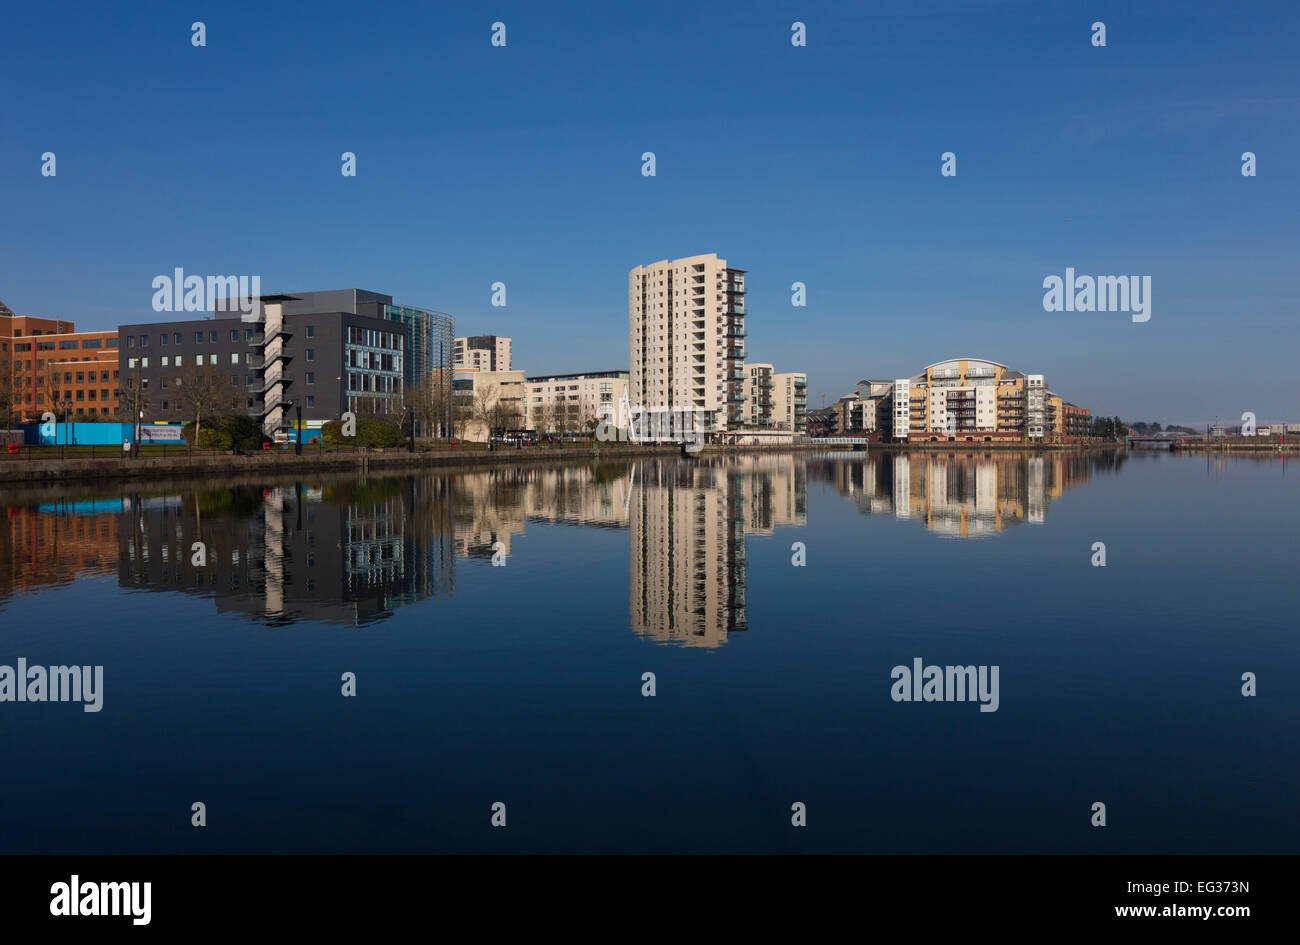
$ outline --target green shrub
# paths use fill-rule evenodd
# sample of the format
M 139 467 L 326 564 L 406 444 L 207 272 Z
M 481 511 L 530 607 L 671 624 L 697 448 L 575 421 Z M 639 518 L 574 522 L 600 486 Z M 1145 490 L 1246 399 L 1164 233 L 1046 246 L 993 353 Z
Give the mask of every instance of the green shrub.
M 204 449 L 220 450 L 224 451 L 230 450 L 233 444 L 233 439 L 231 435 L 221 430 L 217 430 L 204 426 L 199 433 L 197 447 Z
M 254 418 L 241 415 L 216 416 L 202 420 L 198 444 L 194 442 L 194 421 L 189 422 L 184 425 L 182 434 L 185 442 L 203 449 L 230 450 L 237 442 L 242 450 L 254 451 L 260 449 L 262 438 L 261 424 Z
M 405 441 L 405 433 L 396 425 L 386 421 L 369 418 L 357 418 L 355 437 L 346 437 L 342 435 L 342 420 L 333 420 L 325 423 L 321 429 L 321 436 L 325 443 L 335 445 L 358 446 L 370 448 L 400 447 Z

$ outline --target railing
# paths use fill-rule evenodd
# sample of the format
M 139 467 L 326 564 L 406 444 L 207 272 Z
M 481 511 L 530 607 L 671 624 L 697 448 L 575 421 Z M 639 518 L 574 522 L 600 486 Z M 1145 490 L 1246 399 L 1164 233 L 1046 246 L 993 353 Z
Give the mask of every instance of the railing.
M 264 346 L 279 337 L 288 337 L 293 335 L 293 330 L 289 325 L 281 324 L 273 330 L 269 332 L 256 333 L 248 340 L 248 344 L 259 347 Z
M 294 378 L 290 375 L 282 374 L 272 378 L 264 378 L 259 385 L 246 388 L 249 391 L 255 393 L 263 393 L 274 386 L 291 384 Z

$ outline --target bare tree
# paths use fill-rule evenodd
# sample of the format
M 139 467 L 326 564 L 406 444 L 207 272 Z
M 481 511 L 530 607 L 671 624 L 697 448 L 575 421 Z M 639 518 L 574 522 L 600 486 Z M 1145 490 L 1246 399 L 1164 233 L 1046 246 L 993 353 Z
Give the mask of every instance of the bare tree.
M 61 394 L 65 389 L 64 372 L 55 360 L 49 359 L 44 362 L 43 370 L 36 380 L 39 386 L 48 399 L 48 403 L 57 416 L 59 414 Z
M 546 434 L 557 429 L 556 414 L 556 403 L 552 399 L 540 405 L 534 412 L 535 419 L 534 423 L 539 433 Z
M 592 404 L 582 404 L 578 410 L 578 428 L 590 434 L 594 434 L 601 421 L 597 411 Z
M 446 435 L 450 419 L 450 408 L 449 392 L 434 378 L 430 377 L 424 382 L 409 389 L 407 396 L 407 405 L 412 409 L 426 436 L 442 437 Z
M 471 404 L 459 403 L 453 406 L 452 424 L 454 436 L 458 439 L 464 439 L 467 427 L 474 419 L 473 408 Z
M 476 386 L 473 397 L 472 410 L 472 419 L 481 422 L 487 427 L 489 442 L 495 429 L 494 423 L 497 417 L 496 408 L 499 402 L 499 386 L 495 383 L 487 383 L 480 386 Z
M 19 404 L 21 392 L 14 371 L 14 362 L 8 358 L 0 359 L 0 418 L 7 430 L 12 421 L 15 406 Z
M 202 419 L 227 411 L 234 411 L 238 405 L 237 389 L 230 386 L 226 375 L 221 373 L 215 366 L 201 366 L 193 365 L 182 369 L 182 373 L 174 378 L 175 391 L 174 396 L 184 412 L 192 415 L 195 423 L 194 445 L 198 447 Z
M 518 404 L 510 399 L 499 398 L 492 409 L 492 419 L 494 427 L 499 430 L 517 429 L 524 423 Z

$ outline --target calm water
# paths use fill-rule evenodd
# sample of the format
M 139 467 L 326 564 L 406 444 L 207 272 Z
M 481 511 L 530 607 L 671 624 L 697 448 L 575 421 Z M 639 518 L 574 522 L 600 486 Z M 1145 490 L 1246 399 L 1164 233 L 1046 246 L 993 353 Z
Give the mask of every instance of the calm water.
M 449 476 L 136 486 L 54 494 L 6 494 L 0 549 L 0 664 L 104 666 L 103 711 L 86 714 L 78 704 L 0 702 L 0 852 L 834 851 L 843 852 L 1296 852 L 1299 847 L 1297 560 L 1300 472 L 1279 460 L 1193 457 L 873 454 L 506 468 Z M 913 662 L 999 667 L 999 709 L 983 713 L 976 702 L 893 702 L 891 669 Z M 190 827 L 192 802 L 207 804 L 208 827 Z M 790 826 L 792 803 L 807 804 L 807 828 Z M 1242 697 L 1242 673 L 1258 674 L 1258 697 Z M 491 804 L 507 804 L 507 828 L 491 827 Z M 1107 827 L 1089 825 L 1095 801 L 1107 804 Z M 340 693 L 345 672 L 356 673 L 356 697 Z M 191 564 L 195 541 L 207 545 L 206 566 Z M 1105 542 L 1107 566 L 1093 567 L 1095 541 Z M 655 673 L 656 696 L 642 696 L 643 673 Z

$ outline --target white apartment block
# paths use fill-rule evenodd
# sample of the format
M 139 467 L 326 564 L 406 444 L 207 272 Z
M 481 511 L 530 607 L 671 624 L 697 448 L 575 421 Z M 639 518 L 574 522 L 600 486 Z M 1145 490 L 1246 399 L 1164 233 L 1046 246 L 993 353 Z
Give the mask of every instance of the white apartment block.
M 781 432 L 803 433 L 806 425 L 806 374 L 793 372 L 783 373 L 775 372 L 773 364 L 752 362 L 746 365 L 743 391 L 742 420 L 745 426 Z
M 910 379 L 904 378 L 894 380 L 893 405 L 894 416 L 893 425 L 893 438 L 904 441 L 909 437 L 911 423 L 910 412 Z
M 633 418 L 659 411 L 698 412 L 705 430 L 720 431 L 738 428 L 744 420 L 744 283 L 745 271 L 731 268 L 714 253 L 637 266 L 629 271 L 629 330 L 630 352 L 629 402 Z
M 910 378 L 894 380 L 893 401 L 893 439 L 989 441 L 993 440 L 1058 438 L 1087 436 L 1092 426 L 1089 411 L 1065 401 L 1048 389 L 1043 374 L 1026 374 L 987 359 L 961 358 L 934 363 Z M 862 382 L 858 387 L 861 400 L 863 384 L 869 384 L 873 396 L 878 382 Z
M 590 421 L 607 417 L 616 424 L 626 419 L 619 416 L 619 405 L 628 395 L 629 371 L 615 370 L 600 372 L 530 377 L 525 380 L 526 427 L 537 432 L 586 432 L 590 427 Z
M 474 370 L 490 372 L 512 371 L 512 338 L 490 335 L 458 337 L 453 339 L 453 369 L 458 370 Z
M 803 434 L 806 429 L 807 387 L 807 377 L 805 373 L 787 372 L 777 372 L 772 375 L 772 403 L 773 429 L 780 431 L 790 431 L 796 434 Z
M 744 399 L 742 406 L 742 421 L 746 426 L 770 429 L 774 428 L 773 405 L 773 365 L 768 363 L 758 363 L 750 362 L 745 366 Z

